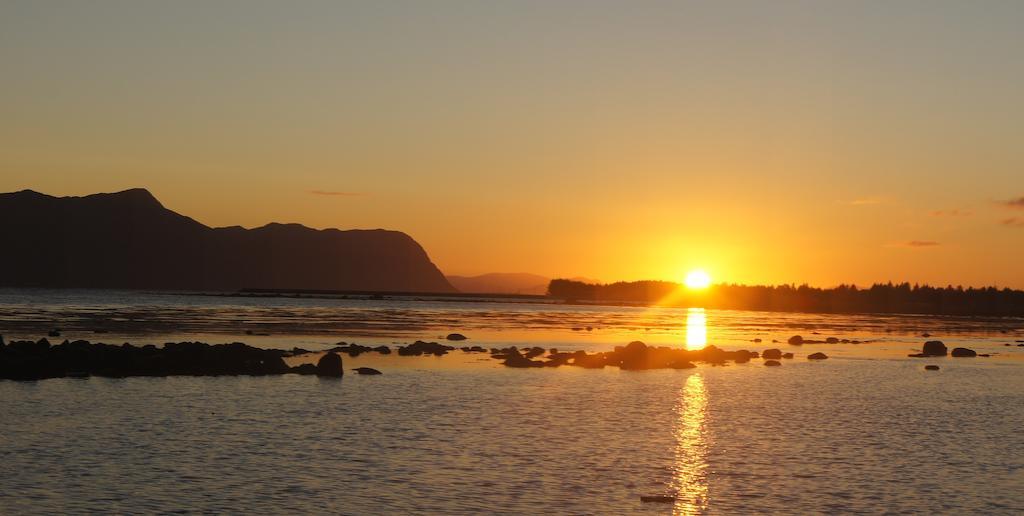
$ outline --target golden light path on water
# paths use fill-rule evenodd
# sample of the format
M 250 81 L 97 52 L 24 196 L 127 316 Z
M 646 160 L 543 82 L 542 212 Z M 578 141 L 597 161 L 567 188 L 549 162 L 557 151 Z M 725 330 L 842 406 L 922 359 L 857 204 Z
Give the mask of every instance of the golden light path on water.
M 680 393 L 677 409 L 679 419 L 676 428 L 677 443 L 675 456 L 674 477 L 676 496 L 673 514 L 684 515 L 706 513 L 708 505 L 707 455 L 708 451 L 707 432 L 707 413 L 708 397 L 706 387 L 700 373 L 693 373 L 687 379 Z
M 686 338 L 685 345 L 688 350 L 696 350 L 704 348 L 707 344 L 707 320 L 704 308 L 689 308 L 687 313 L 686 328 Z

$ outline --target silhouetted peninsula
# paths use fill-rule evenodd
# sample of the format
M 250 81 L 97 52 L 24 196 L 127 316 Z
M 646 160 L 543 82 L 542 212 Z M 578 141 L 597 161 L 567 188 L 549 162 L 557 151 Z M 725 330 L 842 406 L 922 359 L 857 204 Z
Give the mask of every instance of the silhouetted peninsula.
M 240 227 L 212 228 L 163 207 L 146 189 L 134 189 L 116 193 L 59 198 L 28 190 L 0 195 L 0 286 L 200 290 L 235 290 L 243 288 L 360 290 L 370 291 L 455 292 L 418 243 L 402 232 L 382 230 L 316 230 L 296 224 L 271 224 L 250 230 Z

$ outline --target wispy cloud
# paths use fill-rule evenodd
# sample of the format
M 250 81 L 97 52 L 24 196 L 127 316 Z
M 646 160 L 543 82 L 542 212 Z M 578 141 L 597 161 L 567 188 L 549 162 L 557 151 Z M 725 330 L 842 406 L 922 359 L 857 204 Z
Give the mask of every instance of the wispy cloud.
M 845 203 L 852 206 L 865 206 L 878 205 L 883 203 L 884 199 L 876 197 L 869 197 L 867 198 L 861 198 L 850 200 Z
M 941 217 L 963 217 L 972 216 L 974 213 L 968 210 L 953 209 L 948 210 L 936 210 L 931 213 L 932 216 Z
M 1012 217 L 1001 220 L 1000 222 L 1003 226 L 1012 227 L 1019 227 L 1024 228 L 1024 218 L 1020 217 Z
M 307 192 L 312 195 L 325 196 L 361 196 L 366 194 L 359 192 L 339 191 L 312 190 L 312 191 Z
M 939 242 L 933 241 L 929 241 L 913 240 L 905 243 L 905 247 L 912 247 L 916 248 L 925 247 L 933 247 L 941 245 Z
M 1014 209 L 1024 209 L 1024 196 L 1018 198 L 1001 201 L 997 201 L 997 204 L 1006 207 Z

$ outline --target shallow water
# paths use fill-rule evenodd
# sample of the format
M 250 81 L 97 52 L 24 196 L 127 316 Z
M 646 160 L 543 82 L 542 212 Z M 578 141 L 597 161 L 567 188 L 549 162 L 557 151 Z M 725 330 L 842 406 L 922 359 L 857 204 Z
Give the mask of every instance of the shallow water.
M 263 344 L 305 342 L 325 345 L 353 335 L 365 344 L 465 331 L 473 343 L 518 342 L 601 349 L 634 338 L 683 346 L 703 340 L 726 347 L 765 348 L 795 332 L 879 340 L 873 344 L 781 346 L 799 355 L 776 369 L 758 363 L 639 372 L 570 368 L 513 370 L 484 357 L 458 353 L 444 357 L 345 357 L 347 367 L 373 362 L 385 375 L 332 380 L 301 376 L 54 379 L 36 382 L 0 382 L 0 513 L 163 512 L 187 509 L 194 512 L 463 513 L 806 513 L 862 512 L 1019 514 L 1024 508 L 1024 350 L 1001 345 L 1020 338 L 1021 320 L 959 320 L 947 318 L 781 314 L 481 303 L 303 300 L 235 300 L 128 293 L 97 304 L 102 294 L 71 292 L 72 302 L 8 291 L 0 296 L 0 331 L 9 337 L 58 325 L 70 336 L 129 338 L 132 342 L 195 335 L 228 339 L 250 324 L 220 328 L 226 313 L 289 313 L 286 323 L 267 317 L 275 334 L 257 340 Z M 406 319 L 425 321 L 405 334 L 336 330 L 321 334 L 302 326 L 305 312 L 314 320 L 356 320 L 360 314 L 406 311 Z M 977 349 L 1002 353 L 987 359 L 905 359 L 905 349 L 920 345 L 922 331 Z M 102 314 L 145 313 L 111 334 L 90 335 L 74 314 L 91 310 Z M 677 495 L 675 504 L 641 504 L 646 495 Z M 805 354 L 824 349 L 832 359 L 809 363 Z M 589 332 L 571 328 L 586 321 L 606 321 Z M 923 371 L 925 362 L 941 365 L 940 372 Z M 171 313 L 201 314 L 174 321 Z M 515 325 L 525 319 L 553 322 Z
M 752 364 L 685 371 L 549 370 L 398 369 L 381 376 L 329 380 L 306 377 L 141 378 L 0 382 L 4 418 L 0 426 L 0 505 L 6 513 L 174 511 L 393 513 L 411 512 L 586 513 L 792 512 L 796 513 L 850 511 L 1015 513 L 1024 510 L 1024 402 L 1024 379 L 1018 366 L 979 361 L 951 363 L 938 372 L 926 372 L 912 361 L 836 359 L 822 363 L 790 362 L 780 369 Z M 641 504 L 640 495 L 679 494 L 675 505 Z
M 852 346 L 819 346 L 815 349 L 833 353 L 904 356 L 912 349 L 919 349 L 926 333 L 943 339 L 949 346 L 970 345 L 981 351 L 1024 357 L 1024 347 L 1017 354 L 1016 340 L 1024 340 L 1024 318 L 988 318 L 877 314 L 812 314 L 650 307 L 626 307 L 514 302 L 497 300 L 459 301 L 432 298 L 354 299 L 228 297 L 123 291 L 0 289 L 0 333 L 9 340 L 20 338 L 36 340 L 55 328 L 62 329 L 62 338 L 120 343 L 159 344 L 170 340 L 241 341 L 260 347 L 326 349 L 341 341 L 378 345 L 409 342 L 416 339 L 436 340 L 451 332 L 466 333 L 474 343 L 498 346 L 532 344 L 563 349 L 605 350 L 638 339 L 651 344 L 700 348 L 709 343 L 728 349 L 773 347 L 772 339 L 783 343 L 794 334 L 821 340 L 828 336 L 873 342 L 867 351 Z

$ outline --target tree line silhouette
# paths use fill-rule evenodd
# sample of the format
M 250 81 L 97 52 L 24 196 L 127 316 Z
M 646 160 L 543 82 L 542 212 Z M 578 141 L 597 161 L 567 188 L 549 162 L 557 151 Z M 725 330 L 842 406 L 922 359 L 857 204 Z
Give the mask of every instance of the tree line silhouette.
M 991 287 L 978 288 L 957 286 L 936 287 L 906 283 L 875 284 L 868 288 L 860 288 L 854 285 L 840 285 L 834 288 L 818 288 L 805 285 L 782 285 L 772 286 L 758 285 L 718 284 L 703 290 L 688 289 L 677 283 L 664 281 L 619 282 L 607 284 L 593 284 L 557 278 L 549 283 L 548 296 L 572 302 L 593 302 L 659 304 L 672 306 L 771 311 L 858 313 L 893 313 L 957 315 L 1024 316 L 1024 291 Z

